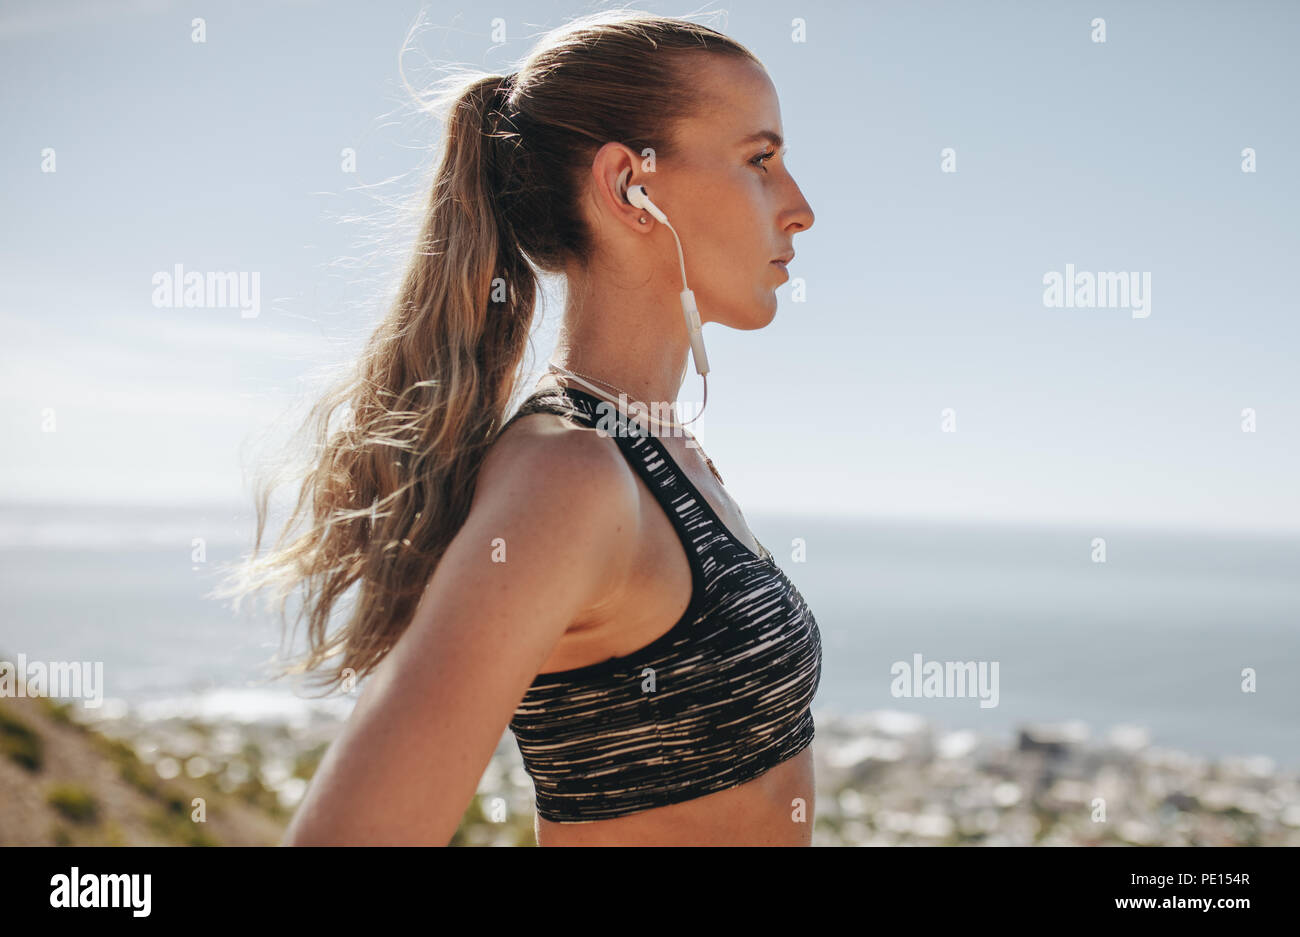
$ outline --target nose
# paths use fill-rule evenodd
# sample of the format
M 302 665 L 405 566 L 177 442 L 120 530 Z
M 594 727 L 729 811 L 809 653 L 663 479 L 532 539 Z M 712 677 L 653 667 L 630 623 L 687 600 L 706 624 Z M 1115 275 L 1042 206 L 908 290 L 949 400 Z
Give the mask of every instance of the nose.
M 812 226 L 815 220 L 815 215 L 797 183 L 791 179 L 791 185 L 793 192 L 793 207 L 788 210 L 785 221 L 785 227 L 793 232 L 806 230 Z

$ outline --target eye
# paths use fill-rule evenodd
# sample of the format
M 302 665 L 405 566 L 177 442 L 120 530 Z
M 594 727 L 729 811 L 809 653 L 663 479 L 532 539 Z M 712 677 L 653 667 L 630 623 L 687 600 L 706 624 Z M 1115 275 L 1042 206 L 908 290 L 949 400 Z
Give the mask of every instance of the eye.
M 765 161 L 772 159 L 777 155 L 777 151 L 774 149 L 759 154 L 748 162 L 758 166 L 766 173 L 768 171 L 764 165 Z

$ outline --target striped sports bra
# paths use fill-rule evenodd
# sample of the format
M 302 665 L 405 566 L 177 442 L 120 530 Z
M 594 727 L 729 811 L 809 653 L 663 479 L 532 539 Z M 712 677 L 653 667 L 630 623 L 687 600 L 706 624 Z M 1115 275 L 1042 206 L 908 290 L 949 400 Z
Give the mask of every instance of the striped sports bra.
M 532 412 L 552 412 L 609 434 L 665 511 L 686 549 L 694 586 L 686 613 L 667 633 L 632 653 L 575 669 L 538 674 L 516 709 L 509 725 L 534 786 L 538 815 L 552 822 L 576 823 L 616 817 L 687 800 L 744 783 L 804 750 L 815 737 L 810 705 L 820 682 L 822 652 L 819 629 L 806 602 L 760 542 L 761 557 L 735 538 L 657 438 L 603 400 L 576 388 L 539 391 L 524 401 L 510 421 Z

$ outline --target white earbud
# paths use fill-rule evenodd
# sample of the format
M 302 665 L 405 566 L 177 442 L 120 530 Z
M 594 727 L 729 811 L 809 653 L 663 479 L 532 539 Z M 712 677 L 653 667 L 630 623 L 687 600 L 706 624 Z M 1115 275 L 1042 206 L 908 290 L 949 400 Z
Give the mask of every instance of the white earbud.
M 629 204 L 648 212 L 672 231 L 677 245 L 684 288 L 679 295 L 688 330 L 696 372 L 703 377 L 709 370 L 708 360 L 702 336 L 702 325 L 693 292 L 688 287 L 681 244 L 665 213 L 650 200 L 643 185 L 625 186 L 626 180 L 631 171 L 626 167 L 620 175 L 617 186 Z
M 648 212 L 662 223 L 667 224 L 667 217 L 649 198 L 643 185 L 638 184 L 627 189 L 626 196 L 629 203 Z

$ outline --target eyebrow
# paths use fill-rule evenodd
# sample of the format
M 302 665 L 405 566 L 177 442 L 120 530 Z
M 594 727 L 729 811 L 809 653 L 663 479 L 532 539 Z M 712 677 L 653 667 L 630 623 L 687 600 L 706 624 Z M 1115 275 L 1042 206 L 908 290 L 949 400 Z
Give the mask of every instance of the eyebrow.
M 784 141 L 781 135 L 770 130 L 764 129 L 756 132 L 739 141 L 741 145 L 757 142 L 761 140 L 765 140 L 771 143 L 774 147 L 780 148 L 784 145 Z

